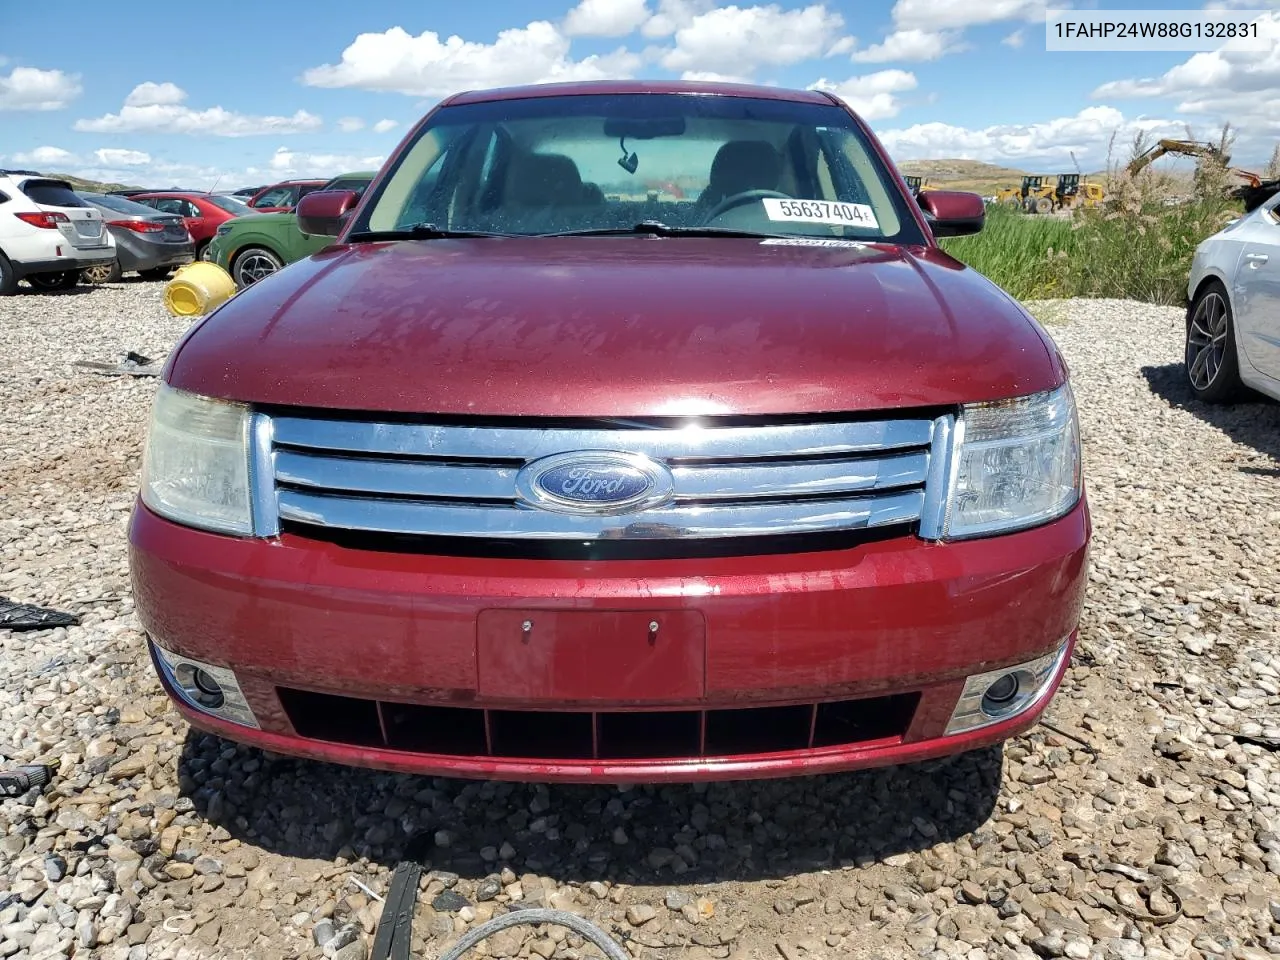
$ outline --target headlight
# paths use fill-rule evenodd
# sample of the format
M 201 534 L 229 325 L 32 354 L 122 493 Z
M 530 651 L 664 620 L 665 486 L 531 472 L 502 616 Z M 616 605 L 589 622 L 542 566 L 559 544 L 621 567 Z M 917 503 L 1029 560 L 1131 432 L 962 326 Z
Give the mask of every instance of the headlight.
M 231 231 L 231 226 L 227 224 L 222 224 L 217 227 L 215 232 L 217 237 L 226 237 Z
M 1013 531 L 1052 521 L 1072 510 L 1081 494 L 1081 462 L 1079 428 L 1073 396 L 1068 384 L 1058 389 L 1008 401 L 967 405 L 963 411 L 944 537 L 956 539 Z
M 249 409 L 243 404 L 205 398 L 161 385 L 155 400 L 142 471 L 142 500 L 152 511 L 176 522 L 216 532 L 250 535 L 253 531 L 249 473 Z

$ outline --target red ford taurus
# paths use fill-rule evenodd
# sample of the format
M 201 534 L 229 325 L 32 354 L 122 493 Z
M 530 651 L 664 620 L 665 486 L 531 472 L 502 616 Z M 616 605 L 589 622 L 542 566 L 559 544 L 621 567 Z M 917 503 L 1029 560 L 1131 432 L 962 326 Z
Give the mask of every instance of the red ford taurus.
M 934 238 L 979 231 L 985 210 L 979 197 L 935 190 L 913 199 L 866 124 L 827 93 L 696 83 L 603 83 L 470 92 L 445 100 L 408 135 L 362 198 L 339 191 L 308 195 L 297 208 L 303 232 L 337 237 L 332 245 L 241 293 L 191 329 L 169 358 L 155 405 L 130 543 L 138 609 L 163 685 L 195 727 L 279 752 L 388 769 L 470 777 L 616 782 L 784 776 L 910 761 L 996 743 L 1033 725 L 1068 665 L 1085 587 L 1090 521 L 1083 490 L 1078 425 L 1066 368 L 1051 339 L 1014 299 L 940 250 Z

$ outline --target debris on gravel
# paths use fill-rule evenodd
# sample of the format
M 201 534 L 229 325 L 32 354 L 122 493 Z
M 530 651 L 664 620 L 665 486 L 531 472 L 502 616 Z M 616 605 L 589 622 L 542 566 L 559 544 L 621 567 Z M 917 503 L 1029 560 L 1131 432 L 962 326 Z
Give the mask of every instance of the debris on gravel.
M 815 960 L 821 958 L 1254 960 L 1280 951 L 1280 406 L 1259 402 L 1218 410 L 1195 402 L 1180 375 L 1181 312 L 1126 302 L 1074 301 L 1054 305 L 1050 329 L 1069 361 L 1080 409 L 1095 536 L 1088 603 L 1073 666 L 1043 725 L 998 749 L 897 769 L 779 781 L 592 789 L 417 778 L 290 760 L 190 732 L 169 706 L 151 672 L 130 595 L 125 537 L 154 379 L 102 376 L 73 362 L 113 362 L 130 352 L 162 359 L 187 325 L 162 313 L 159 284 L 134 282 L 4 299 L 0 312 L 0 596 L 78 614 L 79 624 L 21 633 L 0 630 L 0 766 L 51 764 L 52 785 L 0 803 L 0 957 L 147 960 L 245 957 L 366 958 L 392 871 L 416 837 L 430 838 L 414 929 L 414 955 L 435 958 L 465 930 L 507 911 L 547 905 L 591 918 L 638 958 Z M 574 932 L 505 930 L 482 943 L 479 956 L 581 960 L 599 955 Z

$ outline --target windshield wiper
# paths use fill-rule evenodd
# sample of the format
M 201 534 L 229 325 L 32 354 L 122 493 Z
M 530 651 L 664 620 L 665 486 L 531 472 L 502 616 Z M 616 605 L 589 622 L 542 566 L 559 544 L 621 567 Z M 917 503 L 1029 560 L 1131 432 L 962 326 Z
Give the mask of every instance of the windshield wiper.
M 390 241 L 412 239 L 441 239 L 510 237 L 515 235 L 495 232 L 442 229 L 434 223 L 423 222 L 407 227 L 389 230 L 362 231 L 351 234 L 346 241 L 352 243 Z
M 646 220 L 627 228 L 600 228 L 576 230 L 537 235 L 543 237 L 560 237 L 642 235 L 665 236 L 713 237 L 761 238 L 779 238 L 780 235 L 733 229 L 702 226 L 689 227 L 669 225 L 659 221 Z

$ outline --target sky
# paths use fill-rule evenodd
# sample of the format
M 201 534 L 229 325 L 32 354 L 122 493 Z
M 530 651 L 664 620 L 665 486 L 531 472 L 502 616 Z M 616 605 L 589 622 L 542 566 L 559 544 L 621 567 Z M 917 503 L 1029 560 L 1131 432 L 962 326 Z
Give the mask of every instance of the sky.
M 212 5 L 129 0 L 126 20 L 146 28 L 49 35 L 47 10 L 31 2 L 0 7 L 0 163 L 142 185 L 223 189 L 377 167 L 415 122 L 443 97 L 459 90 L 562 80 L 633 78 L 731 79 L 836 92 L 867 119 L 896 160 L 967 158 L 1045 172 L 1070 169 L 1072 153 L 1086 172 L 1126 158 L 1134 134 L 1214 139 L 1225 120 L 1236 129 L 1235 164 L 1263 168 L 1280 138 L 1280 0 L 1077 0 L 1052 7 L 1146 10 L 1221 7 L 1258 11 L 1259 30 L 1275 40 L 1265 52 L 1046 52 L 1043 0 L 783 0 L 753 4 L 748 0 L 363 0 L 276 0 L 271 5 L 231 0 Z

